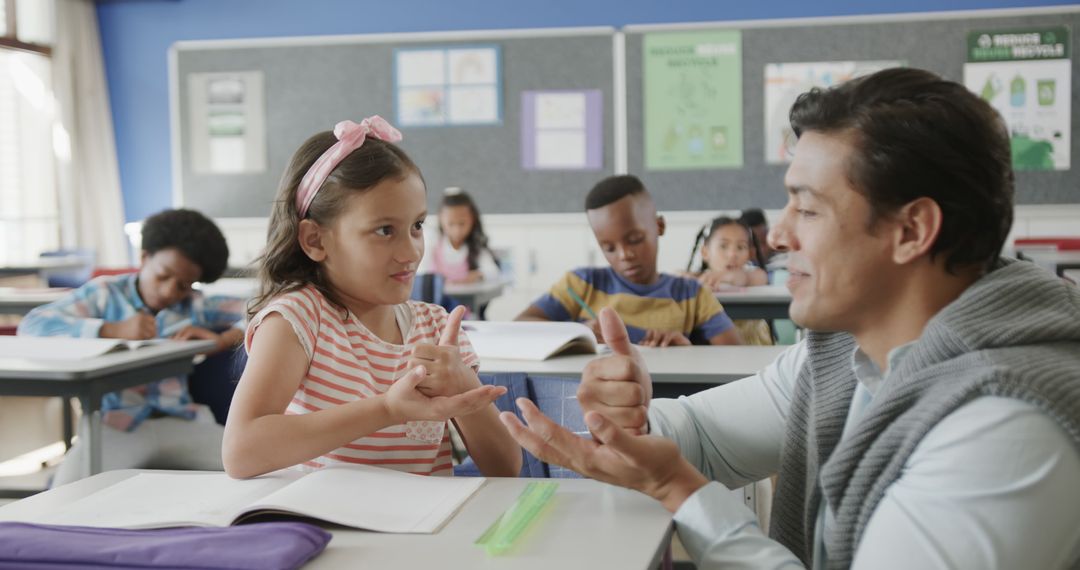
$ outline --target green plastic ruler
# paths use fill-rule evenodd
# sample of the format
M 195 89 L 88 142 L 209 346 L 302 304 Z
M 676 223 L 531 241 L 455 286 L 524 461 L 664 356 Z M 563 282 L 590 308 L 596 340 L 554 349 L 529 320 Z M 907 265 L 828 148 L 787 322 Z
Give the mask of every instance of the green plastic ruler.
M 530 482 L 511 506 L 476 540 L 475 544 L 484 548 L 488 555 L 497 555 L 506 552 L 533 522 L 550 500 L 558 487 L 558 482 Z

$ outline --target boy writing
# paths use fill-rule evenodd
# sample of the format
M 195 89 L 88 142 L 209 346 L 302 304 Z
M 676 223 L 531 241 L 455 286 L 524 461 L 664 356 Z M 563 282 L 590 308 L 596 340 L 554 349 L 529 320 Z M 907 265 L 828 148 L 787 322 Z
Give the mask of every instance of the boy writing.
M 215 353 L 236 346 L 243 339 L 243 300 L 230 298 L 205 298 L 191 287 L 196 282 L 211 283 L 223 274 L 229 254 L 224 236 L 212 221 L 194 210 L 165 210 L 144 220 L 142 231 L 142 251 L 139 272 L 93 279 L 64 298 L 31 311 L 18 325 L 19 335 L 117 338 L 133 340 L 159 338 L 215 340 Z M 162 379 L 147 378 L 152 383 L 104 396 L 102 404 L 103 422 L 102 469 L 139 468 L 176 468 L 221 470 L 221 441 L 224 428 L 216 423 L 208 407 L 191 402 L 185 377 Z M 80 478 L 83 445 L 78 443 L 68 452 L 53 481 L 54 487 Z
M 658 238 L 665 232 L 664 218 L 657 214 L 653 200 L 639 179 L 631 175 L 608 177 L 598 183 L 586 197 L 585 207 L 590 226 L 610 267 L 580 268 L 567 273 L 545 294 L 518 316 L 516 320 L 583 321 L 593 329 L 598 339 L 603 340 L 594 315 L 606 306 L 612 308 L 624 319 L 631 342 L 645 346 L 662 346 L 700 344 L 739 344 L 740 340 L 732 322 L 712 293 L 693 280 L 657 272 Z

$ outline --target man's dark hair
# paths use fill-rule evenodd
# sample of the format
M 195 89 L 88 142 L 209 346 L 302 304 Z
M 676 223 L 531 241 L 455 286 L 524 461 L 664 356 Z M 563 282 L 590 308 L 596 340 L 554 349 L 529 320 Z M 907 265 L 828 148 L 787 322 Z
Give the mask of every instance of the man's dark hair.
M 628 196 L 646 192 L 644 185 L 635 175 L 619 175 L 609 177 L 602 180 L 593 187 L 588 194 L 585 201 L 585 210 L 591 210 L 603 207 Z
M 145 219 L 142 226 L 142 249 L 151 255 L 166 249 L 175 248 L 201 269 L 200 282 L 209 283 L 217 280 L 223 274 L 227 264 L 229 252 L 225 238 L 214 222 L 199 212 L 188 209 L 170 209 L 158 213 Z
M 893 67 L 828 89 L 816 88 L 799 96 L 790 112 L 790 123 L 797 137 L 809 131 L 825 134 L 851 134 L 854 151 L 846 176 L 853 187 L 870 201 L 871 213 L 870 226 L 920 196 L 934 200 L 943 212 L 942 228 L 930 251 L 931 257 L 944 254 L 946 271 L 967 267 L 991 268 L 999 256 L 1013 221 L 1014 180 L 1008 131 L 1000 115 L 985 101 L 960 84 L 919 69 Z

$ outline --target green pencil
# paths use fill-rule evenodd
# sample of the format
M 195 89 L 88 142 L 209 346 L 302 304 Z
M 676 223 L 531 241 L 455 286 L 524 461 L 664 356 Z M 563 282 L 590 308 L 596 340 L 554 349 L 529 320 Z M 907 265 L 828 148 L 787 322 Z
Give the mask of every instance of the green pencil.
M 598 320 L 596 313 L 591 309 L 579 295 L 575 293 L 569 285 L 567 287 L 567 291 L 569 294 L 581 307 L 593 320 Z

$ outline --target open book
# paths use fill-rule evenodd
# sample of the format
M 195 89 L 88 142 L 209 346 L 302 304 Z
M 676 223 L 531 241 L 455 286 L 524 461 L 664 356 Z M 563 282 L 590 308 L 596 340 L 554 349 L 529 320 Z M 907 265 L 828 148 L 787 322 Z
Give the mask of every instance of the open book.
M 166 339 L 133 340 L 93 338 L 5 336 L 0 338 L 0 358 L 24 358 L 58 360 L 77 360 L 99 356 L 113 351 L 133 349 L 163 343 Z
M 513 322 L 470 321 L 462 326 L 480 359 L 508 359 L 540 361 L 561 354 L 600 353 L 595 335 L 589 327 L 577 322 L 518 321 Z
M 366 530 L 395 533 L 434 533 L 484 484 L 484 478 L 463 478 L 419 476 L 376 467 L 357 465 L 328 467 L 297 477 L 295 473 L 280 472 L 248 480 L 236 480 L 223 473 L 141 473 L 74 502 L 61 512 L 34 523 L 137 529 L 185 526 L 226 527 L 263 515 L 294 515 Z

